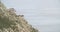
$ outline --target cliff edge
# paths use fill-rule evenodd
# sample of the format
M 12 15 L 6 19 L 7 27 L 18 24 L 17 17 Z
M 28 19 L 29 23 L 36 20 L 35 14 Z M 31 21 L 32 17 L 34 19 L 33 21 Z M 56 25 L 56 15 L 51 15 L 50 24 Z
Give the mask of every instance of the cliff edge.
M 38 32 L 38 30 L 34 28 L 29 24 L 28 23 L 24 18 L 24 15 L 17 15 L 15 12 L 17 11 L 13 8 L 11 8 L 7 9 L 3 3 L 2 4 L 0 0 L 0 32 Z

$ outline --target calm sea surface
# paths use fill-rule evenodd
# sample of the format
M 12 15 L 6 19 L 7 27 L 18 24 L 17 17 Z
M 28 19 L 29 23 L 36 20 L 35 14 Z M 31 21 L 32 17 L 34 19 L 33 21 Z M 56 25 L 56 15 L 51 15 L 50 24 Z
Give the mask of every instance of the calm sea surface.
M 60 32 L 60 25 L 59 24 L 57 25 L 40 25 L 36 27 L 41 31 L 39 32 Z

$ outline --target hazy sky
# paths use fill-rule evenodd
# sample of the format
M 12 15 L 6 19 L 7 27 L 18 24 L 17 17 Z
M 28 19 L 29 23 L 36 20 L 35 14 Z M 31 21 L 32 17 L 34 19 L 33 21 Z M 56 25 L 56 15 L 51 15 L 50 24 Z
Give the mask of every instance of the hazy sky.
M 9 8 L 13 7 L 14 8 L 17 10 L 17 14 L 23 14 L 28 22 L 33 25 L 45 25 L 58 24 L 60 23 L 60 0 L 2 0 L 3 3 Z

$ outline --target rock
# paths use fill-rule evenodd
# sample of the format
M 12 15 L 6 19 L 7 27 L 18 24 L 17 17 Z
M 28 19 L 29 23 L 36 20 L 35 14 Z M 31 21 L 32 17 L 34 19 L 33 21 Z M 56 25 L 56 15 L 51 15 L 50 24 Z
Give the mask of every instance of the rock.
M 24 19 L 24 15 L 17 15 L 15 12 L 16 12 L 14 8 L 7 9 L 7 8 L 6 9 L 4 5 L 2 5 L 2 3 L 0 2 L 0 11 L 2 12 L 0 13 L 0 32 L 38 32 L 38 30 L 32 27 L 30 24 L 28 24 L 28 22 Z M 2 6 L 1 5 L 2 5 Z M 3 8 L 2 7 L 3 7 Z M 2 8 L 2 9 L 1 8 Z M 5 9 L 4 8 L 5 8 Z

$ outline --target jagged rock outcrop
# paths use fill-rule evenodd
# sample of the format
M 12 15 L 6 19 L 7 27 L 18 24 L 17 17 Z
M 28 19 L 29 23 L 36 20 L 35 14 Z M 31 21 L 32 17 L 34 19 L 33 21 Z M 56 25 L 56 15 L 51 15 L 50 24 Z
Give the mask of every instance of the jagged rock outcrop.
M 3 2 L 2 4 L 0 0 L 0 32 L 37 32 L 39 31 L 35 29 L 30 25 L 28 23 L 24 18 L 24 15 L 18 15 L 14 12 L 16 12 L 14 8 L 7 9 L 4 5 Z

